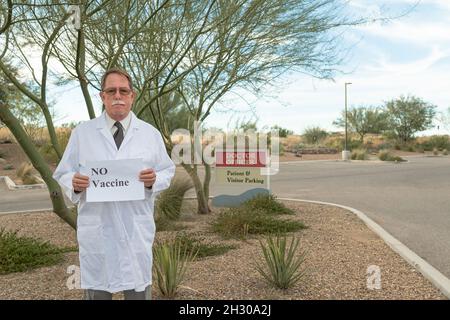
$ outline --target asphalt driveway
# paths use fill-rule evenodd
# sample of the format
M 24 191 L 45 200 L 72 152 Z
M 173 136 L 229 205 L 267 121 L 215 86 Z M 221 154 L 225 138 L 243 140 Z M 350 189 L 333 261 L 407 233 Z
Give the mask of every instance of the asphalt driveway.
M 352 207 L 364 212 L 373 220 L 399 240 L 445 275 L 450 278 L 450 157 L 410 157 L 408 163 L 360 162 L 313 162 L 282 165 L 280 173 L 272 178 L 272 189 L 279 196 L 336 203 Z

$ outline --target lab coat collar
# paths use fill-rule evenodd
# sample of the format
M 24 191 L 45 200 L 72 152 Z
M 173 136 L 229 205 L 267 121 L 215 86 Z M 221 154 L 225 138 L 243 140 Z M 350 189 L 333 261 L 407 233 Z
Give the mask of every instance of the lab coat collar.
M 124 119 L 119 122 L 121 123 L 125 133 L 127 133 L 130 127 L 130 126 L 132 114 L 131 111 Z M 116 122 L 116 120 L 112 119 L 105 111 L 105 117 L 108 128 L 110 128 L 111 131 L 112 129 L 112 128 Z
M 107 123 L 106 116 L 106 112 L 104 111 L 101 116 L 97 118 L 97 129 L 100 130 L 103 135 L 108 142 L 114 150 L 118 151 L 116 146 L 112 135 Z M 132 111 L 130 111 L 131 115 L 130 127 L 124 138 L 124 140 L 121 145 L 121 149 L 131 140 L 136 130 L 139 130 L 139 120 Z
M 108 128 L 108 126 L 106 118 L 106 111 L 104 111 L 101 116 L 100 115 L 97 119 L 97 129 L 101 129 Z M 135 115 L 133 111 L 130 111 L 131 118 L 130 125 L 130 129 L 133 128 L 137 129 L 139 128 L 138 121 L 137 122 L 138 118 Z

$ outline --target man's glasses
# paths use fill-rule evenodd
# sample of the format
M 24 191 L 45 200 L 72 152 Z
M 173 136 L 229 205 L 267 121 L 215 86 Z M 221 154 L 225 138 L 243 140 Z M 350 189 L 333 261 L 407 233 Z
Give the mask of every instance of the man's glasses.
M 127 96 L 131 94 L 132 92 L 132 90 L 128 88 L 108 88 L 102 91 L 108 96 L 112 96 L 116 94 L 117 90 L 119 91 L 120 95 L 125 96 Z

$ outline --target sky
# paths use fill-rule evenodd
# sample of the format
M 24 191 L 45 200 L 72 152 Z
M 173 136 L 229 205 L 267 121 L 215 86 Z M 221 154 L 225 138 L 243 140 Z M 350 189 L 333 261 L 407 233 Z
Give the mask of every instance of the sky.
M 245 101 L 241 99 L 229 99 L 229 105 L 219 108 L 208 117 L 206 126 L 232 129 L 239 122 L 256 120 L 258 128 L 267 128 L 277 125 L 300 134 L 308 127 L 318 126 L 329 131 L 340 131 L 331 123 L 339 117 L 345 105 L 345 96 L 344 83 L 351 82 L 348 88 L 348 107 L 365 105 L 380 106 L 386 102 L 404 95 L 414 95 L 429 103 L 436 105 L 439 112 L 444 112 L 450 105 L 450 0 L 349 0 L 349 10 L 356 13 L 375 17 L 379 14 L 393 16 L 406 12 L 418 3 L 406 16 L 386 22 L 378 22 L 347 29 L 343 36 L 342 48 L 347 48 L 345 62 L 337 68 L 341 71 L 331 80 L 321 80 L 299 73 L 291 73 L 273 87 L 267 89 L 265 97 L 244 96 Z M 74 121 L 89 120 L 79 87 L 71 90 L 62 90 L 56 93 L 56 110 L 59 117 L 59 123 Z M 436 122 L 434 128 L 419 134 L 449 134 L 450 132 Z M 100 100 L 97 96 L 95 102 L 100 106 Z M 235 111 L 230 113 L 229 107 Z

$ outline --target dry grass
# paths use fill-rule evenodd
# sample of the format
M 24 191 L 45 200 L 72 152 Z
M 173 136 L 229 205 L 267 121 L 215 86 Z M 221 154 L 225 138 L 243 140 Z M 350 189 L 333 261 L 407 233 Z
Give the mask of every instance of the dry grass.
M 50 139 L 47 128 L 35 128 L 37 129 L 33 129 L 33 140 L 37 140 L 41 143 L 49 142 L 51 140 Z M 15 138 L 7 127 L 2 127 L 4 128 L 0 128 L 0 141 L 8 139 L 8 140 L 15 141 Z M 55 129 L 58 137 L 62 137 L 70 134 L 71 130 L 72 129 L 68 128 L 59 127 Z
M 13 136 L 7 127 L 2 127 L 4 128 L 0 128 L 0 141 L 8 140 L 12 140 L 13 138 Z
M 21 179 L 24 185 L 28 185 L 37 184 L 43 183 L 42 177 L 41 179 L 39 175 L 38 176 L 32 164 L 28 162 L 22 162 L 17 169 L 16 172 L 17 177 Z
M 284 147 L 286 151 L 296 150 L 298 147 L 298 146 L 302 141 L 302 137 L 299 135 L 289 135 L 285 138 L 280 138 L 280 142 Z
M 375 148 L 376 148 L 380 145 L 387 142 L 386 141 L 385 139 L 382 135 L 376 134 L 366 134 L 364 138 L 364 144 L 368 144 Z

